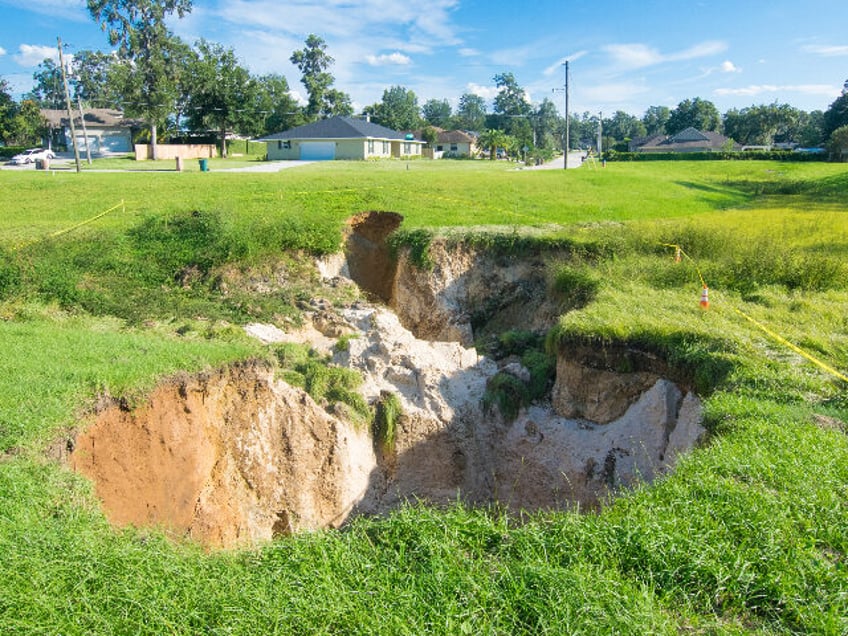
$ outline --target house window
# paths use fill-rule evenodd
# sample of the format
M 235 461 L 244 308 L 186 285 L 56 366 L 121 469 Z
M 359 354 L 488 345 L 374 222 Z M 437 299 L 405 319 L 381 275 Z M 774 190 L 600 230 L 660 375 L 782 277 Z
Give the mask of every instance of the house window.
M 278 140 L 278 150 L 285 149 L 290 149 L 291 147 L 291 143 L 290 141 L 286 141 Z
M 451 150 L 452 152 L 456 152 L 458 149 L 458 148 L 457 144 L 451 144 Z
M 374 140 L 370 139 L 368 141 L 368 154 L 373 154 L 374 152 Z
M 383 154 L 389 154 L 390 150 L 390 142 L 386 141 L 382 141 L 383 150 Z
M 411 144 L 409 143 L 404 143 L 404 150 L 403 150 L 405 155 L 409 155 L 412 154 L 411 151 Z
M 437 151 L 443 151 L 443 146 L 441 145 L 437 145 L 436 148 Z

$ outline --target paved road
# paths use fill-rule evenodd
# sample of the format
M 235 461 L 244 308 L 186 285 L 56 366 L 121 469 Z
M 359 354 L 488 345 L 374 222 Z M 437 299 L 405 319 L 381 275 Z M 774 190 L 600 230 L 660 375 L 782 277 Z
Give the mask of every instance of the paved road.
M 541 170 L 564 169 L 564 164 L 562 156 L 551 161 L 538 166 L 526 166 L 522 169 L 529 170 Z M 582 151 L 571 151 L 568 156 L 568 169 L 577 168 L 582 165 L 582 157 L 586 154 Z

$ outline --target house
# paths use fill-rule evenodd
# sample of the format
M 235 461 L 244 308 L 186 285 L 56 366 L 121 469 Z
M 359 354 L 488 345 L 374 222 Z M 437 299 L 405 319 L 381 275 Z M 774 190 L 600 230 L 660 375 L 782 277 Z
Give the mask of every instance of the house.
M 642 152 L 646 153 L 655 152 L 704 152 L 730 150 L 739 151 L 741 146 L 729 138 L 719 133 L 710 131 L 700 132 L 692 126 L 670 136 L 664 135 L 656 135 L 633 140 L 629 145 L 629 151 L 634 152 Z
M 93 155 L 104 156 L 129 153 L 133 153 L 133 133 L 142 126 L 138 121 L 126 119 L 121 111 L 110 109 L 85 109 L 82 119 L 75 113 L 74 126 L 79 150 L 84 153 L 88 148 Z M 46 145 L 51 148 L 60 147 L 70 150 L 73 146 L 68 115 L 66 110 L 42 109 L 41 113 L 47 122 L 49 130 Z
M 268 160 L 331 160 L 336 159 L 357 160 L 377 158 L 400 158 L 421 157 L 424 142 L 411 135 L 407 135 L 373 123 L 366 119 L 336 116 L 257 139 L 267 143 Z
M 465 131 L 457 130 L 447 130 L 437 127 L 431 127 L 436 131 L 437 135 L 436 140 L 432 147 L 432 158 L 437 159 L 445 157 L 472 157 L 477 155 L 479 151 L 476 143 L 477 139 L 475 135 Z M 423 130 L 412 131 L 416 138 L 423 138 Z

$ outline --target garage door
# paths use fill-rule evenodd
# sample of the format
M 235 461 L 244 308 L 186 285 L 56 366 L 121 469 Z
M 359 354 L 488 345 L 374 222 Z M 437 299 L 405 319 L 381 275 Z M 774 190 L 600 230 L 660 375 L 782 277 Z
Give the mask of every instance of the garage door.
M 335 142 L 302 142 L 300 145 L 300 159 L 316 161 L 323 160 L 331 160 L 335 159 Z

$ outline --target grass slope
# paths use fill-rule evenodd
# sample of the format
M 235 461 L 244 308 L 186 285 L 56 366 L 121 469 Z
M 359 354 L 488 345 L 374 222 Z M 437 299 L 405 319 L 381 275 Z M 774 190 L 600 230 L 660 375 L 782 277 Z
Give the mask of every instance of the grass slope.
M 561 172 L 512 171 L 488 162 L 318 163 L 279 174 L 0 174 L 0 343 L 0 572 L 0 633 L 24 634 L 572 633 L 577 634 L 847 633 L 848 629 L 848 387 L 750 323 L 742 311 L 843 373 L 848 369 L 848 188 L 844 166 L 753 162 L 610 164 L 604 169 Z M 404 507 L 386 519 L 359 519 L 343 531 L 306 534 L 251 551 L 206 554 L 190 543 L 171 543 L 155 530 L 113 530 L 107 524 L 87 483 L 42 453 L 101 391 L 137 397 L 163 374 L 212 366 L 251 355 L 270 355 L 226 325 L 293 308 L 298 297 L 233 299 L 214 281 L 223 267 L 265 268 L 284 251 L 293 254 L 335 250 L 344 218 L 370 208 L 404 213 L 404 228 L 440 232 L 444 226 L 535 226 L 538 238 L 589 247 L 552 266 L 552 293 L 564 293 L 567 281 L 580 281 L 587 293 L 564 314 L 549 342 L 625 343 L 656 351 L 693 378 L 705 394 L 711 444 L 690 454 L 672 477 L 619 498 L 598 514 L 547 513 L 520 524 L 498 509 Z M 38 240 L 97 214 L 123 198 L 128 208 L 54 239 Z M 711 285 L 711 310 L 699 309 L 700 275 Z M 681 244 L 691 259 L 676 265 L 666 244 Z M 514 249 L 516 242 L 492 241 L 497 249 Z

